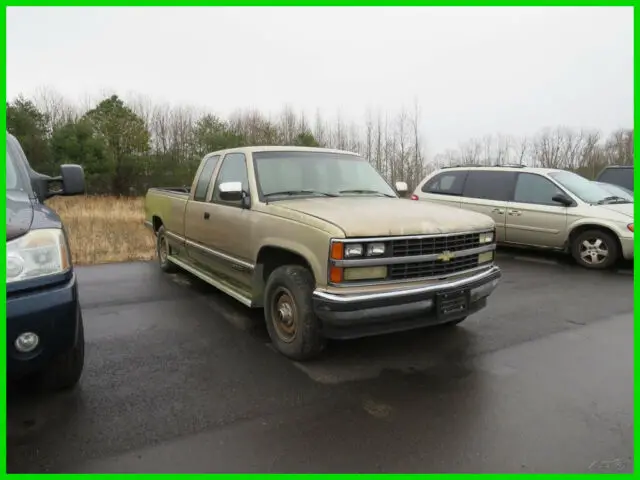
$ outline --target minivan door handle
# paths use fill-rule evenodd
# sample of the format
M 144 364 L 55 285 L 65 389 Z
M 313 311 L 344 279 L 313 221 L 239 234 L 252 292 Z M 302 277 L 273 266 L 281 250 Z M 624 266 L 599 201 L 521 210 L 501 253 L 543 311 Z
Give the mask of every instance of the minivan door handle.
M 492 213 L 500 214 L 504 214 L 504 210 L 500 208 L 494 208 L 492 211 Z
M 522 212 L 518 210 L 510 210 L 508 213 L 509 215 L 514 216 L 520 216 Z
M 204 219 L 207 220 L 211 217 L 210 216 L 209 212 L 204 212 Z

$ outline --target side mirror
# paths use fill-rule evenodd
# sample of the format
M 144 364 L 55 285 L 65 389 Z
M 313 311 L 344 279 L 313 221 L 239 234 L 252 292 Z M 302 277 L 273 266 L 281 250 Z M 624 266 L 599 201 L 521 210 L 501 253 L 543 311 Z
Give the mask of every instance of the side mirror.
M 84 172 L 81 166 L 73 164 L 65 164 L 61 166 L 61 176 L 57 177 L 52 177 L 30 170 L 30 176 L 32 187 L 38 199 L 42 202 L 49 198 L 59 195 L 67 196 L 80 195 L 85 193 L 85 185 Z M 62 184 L 61 189 L 55 190 L 51 190 L 51 185 L 59 182 Z
M 80 195 L 85 193 L 85 178 L 83 169 L 80 165 L 72 164 L 65 164 L 61 166 L 62 193 L 60 194 L 67 196 Z
M 402 181 L 399 181 L 395 183 L 395 185 L 397 193 L 402 194 L 400 195 L 407 193 L 408 191 L 408 187 L 407 183 Z
M 556 202 L 568 207 L 572 205 L 574 201 L 564 194 L 560 193 L 562 194 L 557 194 L 552 197 L 552 201 Z
M 243 190 L 241 182 L 225 182 L 220 184 L 219 189 L 220 195 L 220 199 L 224 201 L 233 202 L 238 202 L 244 199 L 245 193 Z

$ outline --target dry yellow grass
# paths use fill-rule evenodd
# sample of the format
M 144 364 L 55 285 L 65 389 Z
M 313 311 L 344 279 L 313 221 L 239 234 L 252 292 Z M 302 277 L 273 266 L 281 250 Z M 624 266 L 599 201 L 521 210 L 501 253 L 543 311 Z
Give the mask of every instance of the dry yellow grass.
M 152 234 L 144 225 L 144 198 L 92 197 L 77 196 L 79 197 L 55 197 L 47 201 L 48 205 L 60 215 L 68 232 L 74 263 L 80 265 L 153 259 L 155 255 L 155 240 Z

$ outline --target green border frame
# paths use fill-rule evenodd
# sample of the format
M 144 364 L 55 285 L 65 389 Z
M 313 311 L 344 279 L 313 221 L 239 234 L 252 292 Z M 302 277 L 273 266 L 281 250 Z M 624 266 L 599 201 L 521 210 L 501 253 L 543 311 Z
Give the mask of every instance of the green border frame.
M 470 0 L 464 1 L 448 0 L 342 0 L 186 0 L 182 2 L 174 0 L 114 0 L 110 1 L 94 0 L 50 0 L 33 0 L 29 1 L 5 0 L 1 13 L 3 34 L 2 39 L 2 51 L 5 74 L 2 79 L 6 99 L 6 7 L 35 6 L 177 6 L 183 7 L 192 6 L 393 6 L 471 6 L 476 7 L 499 6 L 557 6 L 600 6 L 604 7 L 621 6 L 634 7 L 634 28 L 640 16 L 640 8 L 635 8 L 636 1 L 604 0 L 526 0 L 518 2 L 506 0 Z M 66 474 L 6 474 L 7 456 L 7 447 L 6 374 L 0 380 L 0 423 L 3 434 L 0 441 L 0 472 L 8 476 L 27 479 L 48 477 L 65 478 L 71 476 Z M 175 478 L 214 475 L 219 478 L 262 475 L 266 474 L 144 474 L 145 477 L 158 476 Z M 488 474 L 493 477 L 532 475 L 536 476 L 570 478 L 584 478 L 590 474 Z M 0 330 L 0 364 L 6 373 L 6 328 Z M 634 122 L 638 118 L 637 109 L 638 100 L 635 94 L 638 83 L 636 72 L 636 64 L 634 55 Z M 638 354 L 634 353 L 634 416 L 638 411 L 636 387 L 638 383 L 635 369 Z M 6 319 L 6 288 L 0 305 L 0 314 Z M 638 434 L 634 430 L 634 474 L 638 447 Z M 371 477 L 380 475 L 362 474 L 332 474 L 341 477 Z M 6 130 L 6 101 L 2 106 L 0 121 Z M 284 478 L 305 477 L 310 474 L 269 474 Z M 392 479 L 406 478 L 416 475 L 402 474 L 380 474 Z M 467 478 L 481 474 L 447 474 L 455 478 Z M 635 302 L 639 296 L 634 273 L 634 316 L 635 314 Z M 120 478 L 128 474 L 100 475 L 100 478 Z M 638 339 L 638 330 L 634 328 L 634 347 Z M 634 52 L 637 48 L 638 42 L 634 31 Z M 634 173 L 634 182 L 638 182 L 640 174 Z M 88 478 L 96 475 L 84 474 L 75 475 Z M 0 254 L 0 259 L 6 259 L 6 243 L 4 254 Z M 0 211 L 6 215 L 6 197 L 5 205 Z M 640 247 L 640 241 L 634 241 L 635 248 Z M 634 271 L 640 261 L 634 259 Z M 417 476 L 433 476 L 433 474 L 423 474 Z M 2 159 L 6 163 L 6 152 Z M 635 147 L 640 142 L 633 142 Z M 638 209 L 633 209 L 636 214 Z

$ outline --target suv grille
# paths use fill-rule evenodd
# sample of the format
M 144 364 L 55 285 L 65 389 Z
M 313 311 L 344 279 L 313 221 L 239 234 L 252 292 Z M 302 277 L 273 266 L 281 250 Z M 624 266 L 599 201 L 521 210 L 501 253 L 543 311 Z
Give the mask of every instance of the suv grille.
M 445 251 L 457 251 L 480 247 L 479 233 L 472 233 L 470 234 L 465 234 L 435 237 L 412 239 L 393 240 L 391 243 L 391 256 L 396 257 L 436 254 Z M 421 265 L 424 263 L 420 263 L 415 265 Z
M 434 261 L 430 261 L 389 265 L 389 279 L 394 280 L 411 279 L 415 278 L 444 276 L 461 272 L 474 268 L 478 266 L 478 254 L 455 258 L 448 262 Z

